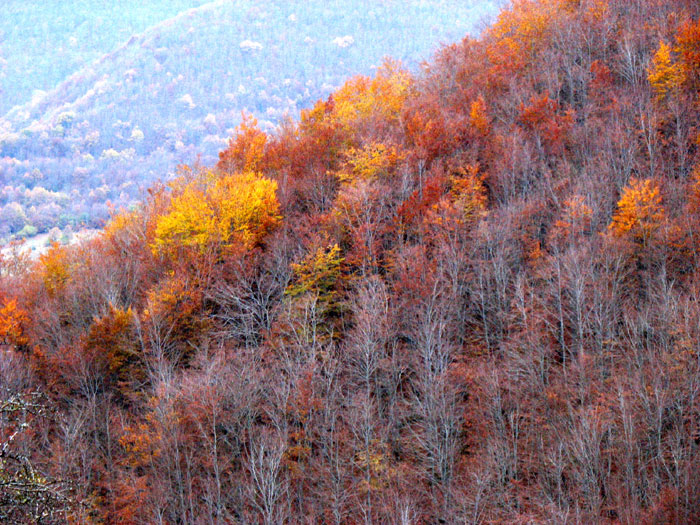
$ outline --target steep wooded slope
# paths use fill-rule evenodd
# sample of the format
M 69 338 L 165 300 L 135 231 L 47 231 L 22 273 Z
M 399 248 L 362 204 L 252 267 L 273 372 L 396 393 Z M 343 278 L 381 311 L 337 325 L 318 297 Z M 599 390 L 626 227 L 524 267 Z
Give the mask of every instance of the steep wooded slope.
M 355 77 L 275 134 L 264 133 L 251 118 L 243 123 L 213 169 L 188 168 L 168 187 L 154 187 L 141 209 L 115 217 L 101 238 L 76 248 L 56 248 L 22 272 L 22 259 L 6 259 L 0 315 L 2 386 L 10 394 L 41 392 L 55 412 L 18 433 L 11 450 L 32 450 L 31 460 L 48 479 L 74 482 L 73 502 L 51 502 L 64 513 L 111 523 L 193 522 L 292 523 L 694 523 L 700 521 L 700 367 L 697 240 L 700 205 L 699 130 L 700 8 L 695 1 L 518 0 L 481 37 L 443 48 L 417 77 L 388 61 L 373 78 Z M 18 421 L 3 414 L 3 431 L 10 435 Z

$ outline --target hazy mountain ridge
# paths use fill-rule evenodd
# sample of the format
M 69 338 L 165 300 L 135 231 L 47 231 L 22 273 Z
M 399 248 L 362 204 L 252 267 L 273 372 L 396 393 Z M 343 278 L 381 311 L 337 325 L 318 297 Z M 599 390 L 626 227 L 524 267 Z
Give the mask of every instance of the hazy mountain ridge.
M 49 3 L 37 0 L 6 0 L 0 10 L 0 72 L 0 114 L 4 114 L 13 107 L 28 103 L 36 90 L 49 91 L 73 73 L 129 39 L 130 35 L 141 32 L 167 18 L 174 16 L 185 9 L 205 4 L 210 0 L 150 0 L 146 2 L 135 0 L 126 0 L 116 3 L 81 0 L 67 0 Z
M 252 112 L 268 130 L 287 115 L 293 116 L 317 99 L 326 96 L 346 78 L 358 72 L 368 74 L 388 54 L 416 67 L 418 61 L 428 57 L 440 42 L 460 37 L 486 15 L 495 11 L 495 2 L 360 2 L 313 2 L 303 5 L 278 1 L 259 8 L 255 2 L 243 0 L 234 2 L 212 2 L 184 11 L 130 37 L 127 41 L 74 74 L 48 93 L 35 95 L 31 102 L 11 110 L 0 122 L 0 175 L 3 188 L 0 198 L 4 228 L 0 236 L 18 232 L 23 235 L 80 222 L 98 226 L 109 213 L 108 202 L 118 206 L 134 205 L 142 196 L 142 190 L 158 178 L 167 178 L 179 163 L 191 163 L 200 155 L 203 163 L 212 163 L 239 121 L 242 109 Z M 37 187 L 42 199 L 36 199 Z

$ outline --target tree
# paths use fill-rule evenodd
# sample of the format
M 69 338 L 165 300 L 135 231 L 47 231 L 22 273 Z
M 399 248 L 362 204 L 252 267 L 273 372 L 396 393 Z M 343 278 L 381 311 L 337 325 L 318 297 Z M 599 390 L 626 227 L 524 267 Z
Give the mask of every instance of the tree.
M 266 134 L 259 129 L 257 119 L 245 112 L 242 115 L 242 121 L 236 129 L 235 134 L 229 141 L 228 148 L 219 153 L 219 161 L 216 168 L 224 173 L 249 172 L 258 172 L 262 170 L 263 159 L 268 138 Z
M 684 80 L 684 74 L 679 64 L 675 62 L 671 55 L 671 47 L 663 41 L 660 41 L 658 49 L 653 57 L 651 65 L 648 70 L 648 78 L 651 85 L 655 92 L 658 99 L 663 101 L 670 96 L 677 95 Z
M 25 332 L 26 328 L 30 321 L 26 312 L 18 306 L 17 299 L 13 298 L 6 301 L 0 309 L 0 345 L 9 345 L 13 347 L 22 348 L 28 344 L 29 340 Z
M 42 275 L 44 286 L 50 297 L 56 296 L 63 290 L 71 275 L 71 267 L 66 250 L 57 243 L 53 243 L 48 251 L 40 257 L 39 263 L 42 269 Z
M 678 55 L 684 79 L 688 82 L 690 82 L 692 87 L 697 88 L 700 77 L 700 20 L 693 21 L 689 20 L 683 23 L 678 30 L 676 37 L 677 45 L 674 50 Z
M 329 342 L 333 335 L 332 319 L 339 315 L 341 308 L 339 300 L 340 285 L 342 281 L 342 267 L 344 260 L 338 244 L 325 247 L 319 247 L 309 252 L 301 262 L 290 264 L 295 276 L 285 291 L 285 295 L 289 298 L 287 302 L 288 309 L 287 313 L 288 323 L 287 329 L 291 337 L 303 350 L 316 352 L 320 345 Z
M 339 245 L 335 244 L 325 249 L 320 247 L 313 253 L 308 254 L 301 263 L 292 263 L 291 267 L 294 272 L 295 278 L 294 284 L 289 286 L 285 293 L 293 298 L 310 292 L 315 295 L 325 303 L 333 302 L 337 293 L 336 285 L 341 276 L 341 266 L 344 260 L 341 255 Z
M 180 180 L 175 186 L 175 192 L 168 211 L 158 219 L 152 248 L 155 253 L 173 257 L 179 250 L 190 248 L 201 254 L 212 249 L 221 249 L 234 244 L 250 249 L 259 244 L 265 235 L 280 222 L 279 205 L 276 197 L 277 183 L 258 174 L 247 172 L 218 177 L 212 172 L 206 171 L 191 182 Z
M 94 321 L 83 341 L 83 350 L 85 358 L 96 361 L 104 378 L 106 385 L 117 390 L 126 398 L 135 393 L 133 387 L 146 378 L 143 369 L 143 358 L 140 354 L 141 349 L 137 337 L 135 323 L 136 317 L 131 309 L 121 310 L 110 305 L 109 311 L 102 317 Z
M 472 101 L 470 109 L 470 120 L 473 127 L 483 136 L 488 136 L 491 128 L 487 112 L 486 103 L 483 96 L 481 94 L 476 100 Z
M 640 179 L 632 178 L 627 187 L 623 191 L 612 220 L 608 228 L 615 237 L 630 237 L 633 241 L 646 247 L 665 219 L 666 215 L 662 203 L 659 186 L 653 179 Z
M 388 177 L 395 172 L 397 166 L 402 159 L 402 156 L 395 146 L 388 146 L 382 143 L 373 143 L 365 145 L 362 149 L 351 148 L 346 152 L 347 162 L 347 167 L 339 172 L 338 176 L 341 182 L 348 183 L 358 180 L 370 181 Z
M 398 124 L 404 104 L 410 92 L 412 84 L 412 76 L 402 67 L 399 62 L 388 60 L 378 69 L 374 78 L 358 76 L 346 82 L 333 96 L 334 105 L 333 110 L 334 117 L 345 127 L 351 129 L 353 133 L 364 132 L 362 137 L 380 136 L 392 126 Z

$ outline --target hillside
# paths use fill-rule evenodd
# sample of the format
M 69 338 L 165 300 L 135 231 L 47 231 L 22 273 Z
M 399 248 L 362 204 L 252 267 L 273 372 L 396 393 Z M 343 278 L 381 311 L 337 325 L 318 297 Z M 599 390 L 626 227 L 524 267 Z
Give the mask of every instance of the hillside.
M 21 76 L 31 61 L 39 79 L 36 89 L 66 74 L 54 88 L 34 93 L 31 100 L 12 108 L 0 121 L 0 170 L 3 186 L 0 195 L 0 237 L 44 232 L 55 226 L 101 225 L 109 215 L 109 205 L 128 208 L 141 200 L 145 189 L 156 181 L 171 178 L 180 163 L 214 163 L 244 111 L 254 114 L 267 131 L 338 87 L 347 76 L 372 72 L 387 54 L 401 60 L 410 68 L 427 57 L 438 44 L 461 36 L 494 11 L 495 1 L 400 2 L 366 1 L 312 1 L 300 8 L 294 2 L 278 1 L 262 5 L 249 0 L 211 2 L 174 13 L 183 2 L 169 4 L 165 10 L 157 3 L 148 7 L 122 6 L 128 16 L 108 18 L 109 8 L 103 7 L 88 15 L 85 2 L 58 27 L 45 36 L 42 46 L 35 47 L 36 34 L 10 35 L 5 81 L 10 100 L 30 91 L 24 86 L 36 76 Z M 33 23 L 32 8 L 12 6 L 14 15 L 2 23 Z M 91 46 L 89 50 L 60 51 L 68 48 L 63 39 Z M 119 44 L 114 44 L 117 36 L 139 29 Z M 155 21 L 158 12 L 175 16 Z M 60 42 L 62 47 L 54 53 L 47 51 Z M 28 45 L 32 53 L 22 54 L 23 45 Z M 41 33 L 42 24 L 29 25 Z
M 0 272 L 0 521 L 11 523 L 168 523 L 607 524 L 700 524 L 700 242 L 700 4 L 692 0 L 514 0 L 480 36 L 444 46 L 416 73 L 388 59 L 370 75 L 357 74 L 274 131 L 246 116 L 214 165 L 185 165 L 169 184 L 154 184 L 139 207 L 116 214 L 100 235 L 69 248 L 56 245 L 34 262 L 16 251 L 2 256 Z

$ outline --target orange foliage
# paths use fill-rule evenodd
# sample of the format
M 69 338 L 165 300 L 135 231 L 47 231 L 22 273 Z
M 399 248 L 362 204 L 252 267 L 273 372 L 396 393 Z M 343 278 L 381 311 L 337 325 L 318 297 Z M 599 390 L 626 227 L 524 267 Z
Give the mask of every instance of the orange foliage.
M 217 165 L 217 169 L 225 173 L 242 172 L 256 172 L 262 170 L 263 159 L 267 142 L 267 135 L 259 129 L 257 120 L 251 115 L 244 112 L 242 115 L 242 121 L 236 129 L 235 135 L 229 140 L 229 144 L 227 149 L 219 153 L 219 161 Z
M 287 123 L 278 135 L 271 141 L 268 154 L 270 166 L 277 171 L 289 175 L 294 179 L 301 179 L 311 176 L 319 177 L 337 169 L 337 165 L 342 153 L 350 144 L 349 132 L 333 117 L 335 104 L 332 97 L 327 100 L 318 102 L 310 109 L 302 110 L 298 123 Z
M 595 93 L 605 88 L 612 86 L 614 81 L 610 68 L 605 64 L 597 60 L 591 63 L 590 70 L 593 76 L 592 85 Z
M 408 108 L 403 120 L 407 139 L 415 157 L 424 163 L 427 168 L 433 159 L 454 148 L 458 137 L 455 129 L 450 129 L 444 111 L 439 101 L 426 100 L 415 106 Z
M 579 238 L 590 230 L 590 226 L 592 210 L 585 202 L 584 197 L 579 195 L 575 195 L 564 201 L 564 207 L 562 217 L 554 222 L 550 236 L 550 241 L 556 244 L 562 242 L 573 241 Z
M 677 45 L 675 50 L 679 57 L 682 70 L 687 80 L 692 80 L 696 89 L 700 80 L 700 20 L 695 21 L 686 21 L 679 29 L 676 36 Z
M 544 46 L 552 21 L 560 6 L 561 0 L 515 0 L 511 8 L 502 12 L 495 23 L 487 30 L 486 35 L 488 57 L 496 72 L 500 75 L 505 75 L 519 72 L 535 62 L 537 51 Z
M 397 218 L 404 233 L 420 224 L 422 218 L 430 208 L 437 206 L 445 192 L 446 182 L 443 177 L 434 176 L 427 179 L 424 187 L 413 192 L 406 201 L 401 204 L 397 212 Z
M 0 369 L 13 376 L 16 359 L 31 368 L 9 379 L 34 383 L 50 393 L 62 419 L 60 432 L 48 422 L 35 456 L 47 458 L 89 492 L 106 523 L 187 522 L 389 522 L 398 512 L 421 524 L 477 519 L 487 523 L 561 522 L 574 511 L 579 522 L 666 520 L 695 523 L 697 463 L 693 454 L 697 411 L 691 393 L 698 370 L 697 227 L 700 222 L 700 167 L 686 180 L 685 167 L 697 162 L 698 148 L 688 140 L 700 120 L 689 101 L 700 78 L 700 23 L 686 22 L 677 30 L 676 44 L 654 44 L 700 11 L 690 0 L 674 14 L 663 0 L 514 0 L 484 36 L 445 48 L 416 82 L 396 63 L 386 62 L 374 78 L 358 76 L 268 137 L 247 114 L 214 169 L 183 168 L 176 182 L 156 187 L 140 209 L 116 215 L 101 237 L 80 248 L 51 247 L 26 277 L 0 272 L 0 286 L 14 298 L 0 300 L 0 345 L 33 346 L 33 355 L 7 352 Z M 620 180 L 651 168 L 664 175 L 665 209 L 659 180 L 630 178 L 607 222 Z M 677 102 L 673 121 L 653 106 L 653 98 Z M 56 458 L 53 450 L 84 445 L 86 454 Z M 642 133 L 634 127 L 646 112 L 659 117 Z M 271 489 L 267 519 L 262 514 L 261 486 Z M 274 450 L 261 438 L 275 432 Z M 665 467 L 675 457 L 680 476 Z M 645 83 L 644 57 L 652 56 Z
M 623 191 L 609 228 L 610 232 L 617 237 L 631 236 L 633 240 L 645 246 L 659 228 L 665 219 L 665 211 L 662 205 L 660 192 L 658 184 L 649 178 L 644 180 L 632 178 L 627 186 Z
M 691 210 L 696 213 L 700 213 L 700 164 L 693 169 L 690 179 L 689 189 L 688 196 L 689 203 L 691 206 Z
M 149 485 L 147 476 L 136 476 L 114 482 L 114 499 L 111 511 L 108 515 L 109 521 L 107 522 L 117 525 L 129 525 L 141 521 L 152 489 Z
M 131 309 L 123 310 L 110 305 L 109 311 L 102 317 L 94 321 L 83 341 L 84 351 L 94 359 L 104 363 L 107 369 L 108 375 L 121 390 L 128 393 L 124 388 L 127 382 L 132 381 L 142 380 L 143 373 L 137 367 L 140 358 L 134 322 L 135 316 Z
M 166 349 L 173 350 L 190 341 L 194 341 L 206 334 L 208 325 L 204 308 L 204 301 L 203 290 L 197 286 L 195 277 L 173 271 L 149 291 L 146 300 L 147 305 L 141 315 L 142 323 L 148 330 L 147 335 L 152 343 L 157 343 Z M 194 349 L 189 346 L 184 346 L 185 354 L 180 356 L 186 361 L 189 357 L 189 353 Z
M 39 260 L 39 265 L 44 285 L 46 290 L 50 297 L 53 297 L 62 291 L 70 277 L 70 266 L 66 250 L 57 243 L 53 243 L 50 248 L 46 253 L 42 254 Z
M 490 130 L 490 126 L 485 103 L 483 96 L 480 95 L 478 98 L 471 103 L 470 114 L 471 124 L 481 135 L 485 136 L 489 134 Z
M 5 302 L 0 309 L 0 344 L 22 347 L 26 346 L 30 342 L 25 333 L 25 328 L 29 323 L 28 313 L 18 306 L 17 300 L 13 298 Z
M 374 120 L 387 124 L 392 124 L 398 122 L 405 101 L 410 92 L 412 81 L 410 74 L 396 61 L 385 61 L 372 79 L 362 76 L 352 78 L 333 94 L 334 108 L 334 117 L 345 127 L 357 131 L 357 127 Z

